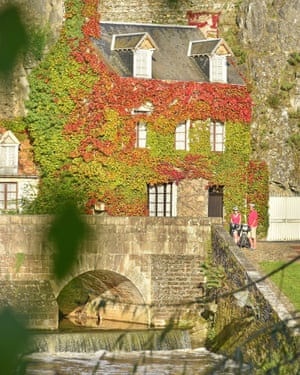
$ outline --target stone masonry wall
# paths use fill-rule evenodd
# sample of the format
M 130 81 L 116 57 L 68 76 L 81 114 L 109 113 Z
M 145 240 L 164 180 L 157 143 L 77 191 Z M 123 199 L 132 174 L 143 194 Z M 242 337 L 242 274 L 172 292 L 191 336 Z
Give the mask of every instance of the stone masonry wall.
M 202 291 L 199 287 L 199 284 L 204 282 L 204 276 L 201 269 L 201 265 L 204 261 L 205 257 L 192 255 L 188 256 L 172 255 L 158 255 L 152 257 L 152 302 L 155 307 L 153 314 L 155 317 L 156 325 L 163 325 L 172 315 L 175 320 L 180 318 L 183 314 L 195 311 L 198 307 L 191 302 L 202 296 Z
M 149 23 L 164 24 L 187 24 L 187 12 L 190 11 L 199 12 L 203 11 L 218 12 L 223 11 L 221 12 L 225 13 L 235 8 L 235 1 L 230 1 L 230 2 L 223 0 L 216 1 L 212 0 L 201 1 L 197 0 L 182 0 L 178 1 L 174 0 L 146 0 L 142 2 L 138 0 L 123 0 L 119 1 L 111 0 L 99 1 L 99 8 L 102 21 L 127 22 Z
M 208 188 L 207 190 L 208 181 L 204 179 L 200 178 L 191 180 L 189 179 L 185 179 L 179 182 L 178 187 L 177 213 L 178 216 L 203 217 L 208 217 Z
M 65 286 L 74 279 L 86 273 L 92 273 L 94 277 L 98 277 L 100 286 L 102 272 L 97 272 L 105 269 L 106 275 L 112 279 L 106 281 L 107 285 L 114 285 L 114 276 L 119 275 L 128 280 L 126 288 L 132 287 L 132 293 L 127 289 L 128 294 L 136 295 L 137 289 L 144 303 L 158 302 L 160 308 L 155 310 L 150 322 L 156 325 L 160 325 L 173 315 L 173 311 L 165 311 L 158 316 L 159 310 L 165 304 L 197 295 L 196 286 L 203 280 L 199 270 L 200 262 L 206 258 L 206 247 L 209 242 L 212 222 L 221 222 L 218 218 L 182 218 L 127 217 L 87 216 L 83 217 L 91 229 L 91 234 L 82 244 L 79 255 L 70 272 L 64 279 L 57 281 L 52 272 L 52 260 L 53 250 L 46 238 L 46 234 L 53 218 L 49 216 L 11 215 L 0 215 L 0 307 L 9 305 L 26 314 L 29 327 L 54 329 L 58 326 L 58 308 L 57 298 Z
M 215 225 L 212 229 L 212 256 L 215 264 L 223 266 L 226 277 L 222 288 L 220 288 L 216 296 L 217 308 L 215 319 L 215 337 L 211 345 L 214 350 L 221 351 L 233 355 L 238 348 L 242 351 L 246 361 L 255 358 L 259 359 L 265 348 L 271 348 L 278 349 L 278 339 L 285 345 L 292 342 L 291 336 L 296 332 L 294 328 L 297 324 L 280 300 L 279 295 L 274 292 L 267 280 L 261 281 L 262 276 L 246 258 L 243 252 L 251 250 L 240 249 L 235 245 L 223 226 Z M 286 322 L 277 328 L 278 332 L 271 334 L 271 330 L 280 322 Z

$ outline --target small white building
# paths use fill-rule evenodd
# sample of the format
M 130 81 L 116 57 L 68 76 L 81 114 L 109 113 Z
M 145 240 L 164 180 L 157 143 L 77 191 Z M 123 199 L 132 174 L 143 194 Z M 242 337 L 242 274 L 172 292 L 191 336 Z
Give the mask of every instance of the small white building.
M 27 138 L 26 134 L 24 134 L 24 140 L 19 140 L 12 131 L 0 128 L 0 213 L 21 213 L 24 202 L 33 200 L 37 194 L 39 179 L 36 166 L 34 164 L 29 140 Z
M 270 194 L 269 201 L 269 225 L 267 237 L 267 241 L 295 241 L 300 240 L 300 196 L 291 192 L 284 194 Z

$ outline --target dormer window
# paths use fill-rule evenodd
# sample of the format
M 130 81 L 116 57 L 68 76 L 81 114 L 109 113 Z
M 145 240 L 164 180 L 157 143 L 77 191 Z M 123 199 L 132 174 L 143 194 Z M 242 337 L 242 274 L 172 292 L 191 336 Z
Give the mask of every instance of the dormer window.
M 6 131 L 0 138 L 0 174 L 5 175 L 16 175 L 18 172 L 18 154 L 19 144 L 20 144 L 18 140 L 11 131 Z
M 227 45 L 224 40 L 218 38 L 216 39 L 210 39 L 195 41 L 190 42 L 188 52 L 188 56 L 193 57 L 199 66 L 207 75 L 210 82 L 220 82 L 227 83 L 227 57 L 232 55 L 231 51 Z
M 137 78 L 152 78 L 152 57 L 153 51 L 145 50 L 140 49 L 134 52 L 134 53 L 133 76 Z
M 226 56 L 221 56 L 215 55 L 210 58 L 210 82 L 222 82 L 226 83 L 227 81 L 227 60 Z
M 131 34 L 127 34 L 113 35 L 112 41 L 111 50 L 116 51 L 123 52 L 127 51 L 131 53 L 133 59 L 132 64 L 133 68 L 132 75 L 137 78 L 145 78 L 152 79 L 152 57 L 153 53 L 157 48 L 156 44 L 148 33 L 133 33 Z

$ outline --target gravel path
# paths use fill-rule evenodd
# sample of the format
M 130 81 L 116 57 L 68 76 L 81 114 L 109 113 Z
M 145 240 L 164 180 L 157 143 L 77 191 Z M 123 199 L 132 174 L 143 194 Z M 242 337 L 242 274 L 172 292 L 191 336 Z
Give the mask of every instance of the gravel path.
M 257 241 L 257 250 L 252 250 L 243 248 L 245 255 L 250 263 L 263 275 L 264 273 L 258 264 L 263 261 L 281 261 L 288 262 L 298 257 L 299 258 L 295 261 L 300 264 L 300 241 L 284 242 Z M 295 311 L 295 307 L 291 304 L 287 297 L 284 295 L 282 293 L 270 279 L 267 279 L 266 281 L 280 300 L 286 307 L 289 312 L 299 321 L 300 317 L 300 311 Z M 300 274 L 299 276 L 299 284 L 300 282 Z
M 246 255 L 252 263 L 258 264 L 263 261 L 283 261 L 288 262 L 295 258 L 300 256 L 300 241 L 286 242 L 277 242 L 261 241 L 257 241 L 257 249 L 255 250 L 244 249 Z M 300 264 L 300 258 L 296 261 Z M 300 277 L 299 280 L 300 283 Z

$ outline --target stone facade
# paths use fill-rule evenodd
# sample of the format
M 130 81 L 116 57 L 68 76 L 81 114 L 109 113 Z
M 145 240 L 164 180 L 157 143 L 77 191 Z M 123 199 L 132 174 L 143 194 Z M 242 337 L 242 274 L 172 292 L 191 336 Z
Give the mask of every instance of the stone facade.
M 185 217 L 189 216 L 192 217 L 204 217 L 208 216 L 208 191 L 207 187 L 208 185 L 208 181 L 204 179 L 200 178 L 201 179 L 193 179 L 195 180 L 186 179 L 179 182 L 178 187 L 177 211 L 177 215 Z
M 123 1 L 108 0 L 99 2 L 99 9 L 102 21 L 127 22 L 147 23 L 166 24 L 187 24 L 188 19 L 187 12 L 192 11 L 199 12 L 204 11 L 217 12 L 221 11 L 225 13 L 231 10 L 235 7 L 235 1 L 230 2 L 223 0 L 216 1 L 212 0 L 203 1 L 193 0 L 170 1 L 160 0 L 148 0 L 141 2 L 138 0 Z

